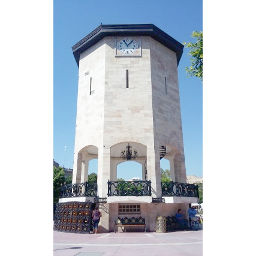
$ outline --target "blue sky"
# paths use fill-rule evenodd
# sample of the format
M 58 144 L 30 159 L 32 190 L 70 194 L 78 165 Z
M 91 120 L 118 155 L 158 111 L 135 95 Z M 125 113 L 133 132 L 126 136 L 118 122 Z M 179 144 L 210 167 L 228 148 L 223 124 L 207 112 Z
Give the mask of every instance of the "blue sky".
M 181 43 L 191 41 L 191 33 L 195 30 L 202 30 L 202 1 L 176 0 L 161 0 L 157 1 L 149 0 L 112 1 L 82 0 L 54 0 L 54 159 L 61 165 L 72 168 L 73 164 L 73 156 L 75 132 L 76 106 L 78 74 L 78 68 L 72 53 L 71 47 L 100 24 L 129 24 L 152 23 L 173 37 Z M 188 77 L 185 71 L 185 67 L 190 65 L 190 58 L 188 54 L 188 50 L 184 47 L 184 52 L 178 67 L 179 75 L 180 94 L 183 134 L 187 175 L 193 175 L 202 176 L 202 83 L 199 79 Z M 118 167 L 118 176 L 125 178 L 138 177 L 140 168 L 134 163 L 130 163 Z M 97 161 L 91 161 L 89 168 L 91 172 L 97 170 Z M 165 169 L 168 168 L 168 161 L 161 161 L 161 167 Z

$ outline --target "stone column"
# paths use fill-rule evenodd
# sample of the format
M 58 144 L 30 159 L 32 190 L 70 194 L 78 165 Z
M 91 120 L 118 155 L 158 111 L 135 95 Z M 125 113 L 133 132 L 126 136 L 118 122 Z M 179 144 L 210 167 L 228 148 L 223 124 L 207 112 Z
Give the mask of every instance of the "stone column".
M 88 167 L 89 159 L 86 159 L 82 161 L 81 164 L 81 182 L 83 183 L 87 181 L 88 181 Z
M 176 178 L 175 177 L 174 162 L 174 155 L 168 155 L 164 157 L 169 160 L 170 168 L 170 176 L 171 180 L 175 182 Z
M 118 160 L 114 159 L 110 159 L 111 170 L 109 171 L 111 171 L 110 176 L 110 180 L 112 181 L 116 181 L 117 179 L 117 170 Z
M 162 192 L 161 189 L 161 182 L 160 163 L 160 157 L 159 152 L 157 147 L 154 148 L 150 145 L 148 145 L 147 148 L 147 164 L 148 180 L 151 180 L 152 193 L 152 197 L 161 197 Z
M 107 183 L 110 179 L 110 155 L 110 148 L 108 147 L 101 147 L 99 148 L 98 161 L 98 176 L 97 180 L 98 188 L 98 193 L 99 197 L 107 197 L 108 188 L 108 184 Z
M 170 164 L 170 172 L 171 180 L 175 182 L 176 180 L 175 174 L 174 163 L 174 156 L 172 156 L 172 158 L 171 156 L 169 160 Z
M 109 232 L 110 230 L 110 216 L 109 212 L 110 204 L 105 204 L 101 203 L 99 206 L 99 209 L 102 214 L 102 216 L 99 223 L 99 232 L 102 233 Z
M 111 148 L 107 147 L 100 146 L 98 152 L 98 176 L 97 180 L 98 190 L 98 195 L 100 198 L 107 197 L 108 187 L 107 181 L 110 180 L 111 168 L 110 153 L 110 149 Z M 108 232 L 109 230 L 109 205 L 107 204 L 100 204 L 100 210 L 102 214 L 102 217 L 99 224 L 99 231 L 102 232 Z
M 174 157 L 174 169 L 176 182 L 179 182 L 186 183 L 186 174 L 185 163 L 185 159 L 184 154 L 180 153 L 176 153 Z
M 72 178 L 72 184 L 75 184 L 76 183 L 77 171 L 77 156 L 78 156 L 75 152 L 74 157 L 73 169 Z
M 143 161 L 142 166 L 142 180 L 145 180 L 145 166 Z
M 81 168 L 82 154 L 80 153 L 79 152 L 77 156 L 76 167 L 76 171 L 73 175 L 73 183 L 81 183 Z

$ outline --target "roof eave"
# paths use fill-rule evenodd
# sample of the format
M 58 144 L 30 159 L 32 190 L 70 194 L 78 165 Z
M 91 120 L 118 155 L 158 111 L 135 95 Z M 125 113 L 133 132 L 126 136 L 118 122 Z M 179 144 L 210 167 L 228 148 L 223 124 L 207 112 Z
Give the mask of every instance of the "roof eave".
M 135 24 L 133 25 L 101 25 L 98 27 L 72 47 L 73 53 L 78 66 L 79 64 L 80 54 L 86 50 L 106 36 L 116 36 L 120 35 L 127 36 L 139 35 L 144 36 L 150 36 L 164 45 L 175 52 L 177 57 L 177 66 L 179 62 L 182 55 L 184 46 L 176 40 L 161 30 L 153 24 Z

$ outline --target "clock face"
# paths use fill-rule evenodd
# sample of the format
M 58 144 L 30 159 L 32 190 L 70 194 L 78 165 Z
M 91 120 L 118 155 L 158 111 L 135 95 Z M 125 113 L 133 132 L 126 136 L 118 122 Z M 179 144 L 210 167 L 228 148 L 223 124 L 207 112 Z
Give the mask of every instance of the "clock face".
M 118 41 L 117 42 L 117 55 L 120 56 L 140 56 L 140 42 L 134 39 L 130 38 L 124 38 Z

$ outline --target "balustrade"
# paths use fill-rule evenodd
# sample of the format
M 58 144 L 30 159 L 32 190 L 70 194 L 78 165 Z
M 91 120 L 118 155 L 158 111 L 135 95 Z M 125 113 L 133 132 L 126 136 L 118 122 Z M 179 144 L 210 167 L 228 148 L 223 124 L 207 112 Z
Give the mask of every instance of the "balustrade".
M 184 183 L 174 182 L 170 181 L 172 182 L 162 182 L 161 187 L 162 185 L 162 196 L 175 196 L 192 197 L 199 197 L 198 191 L 198 187 L 197 185 Z
M 151 181 L 108 181 L 108 196 L 151 196 Z
M 97 195 L 97 183 L 87 182 L 83 182 L 85 183 L 70 184 L 62 186 L 60 196 L 60 198 L 77 197 L 87 196 L 90 197 L 96 197 Z

